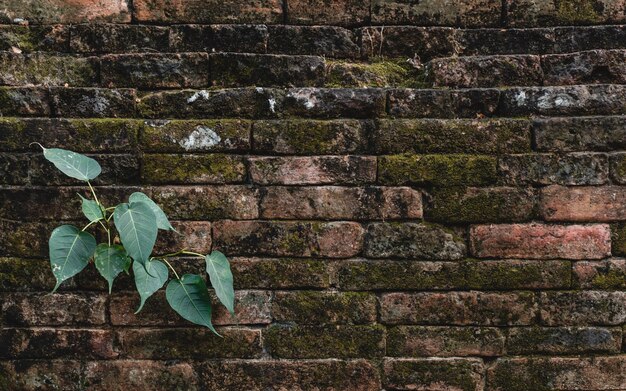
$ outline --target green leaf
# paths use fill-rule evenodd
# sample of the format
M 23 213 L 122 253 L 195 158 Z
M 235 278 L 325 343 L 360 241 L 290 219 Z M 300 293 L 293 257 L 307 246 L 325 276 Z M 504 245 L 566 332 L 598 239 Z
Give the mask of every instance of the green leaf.
M 149 259 L 157 237 L 157 231 L 156 218 L 149 205 L 143 202 L 132 202 L 129 204 L 124 203 L 117 206 L 114 211 L 114 223 L 120 235 L 121 241 L 129 255 L 136 261 L 145 264 Z
M 205 283 L 201 276 L 192 274 L 184 274 L 180 280 L 174 279 L 170 281 L 166 289 L 166 298 L 171 307 L 183 318 L 193 323 L 207 327 L 218 335 L 211 323 L 211 300 Z
M 101 172 L 101 168 L 97 161 L 84 155 L 67 150 L 55 148 L 46 149 L 42 146 L 44 157 L 51 162 L 61 171 L 66 175 L 73 178 L 85 181 L 88 181 L 97 177 Z
M 158 228 L 164 230 L 175 230 L 170 223 L 167 217 L 163 211 L 155 202 L 142 192 L 136 192 L 131 194 L 129 198 L 129 202 L 143 202 L 150 206 L 156 218 Z
M 54 230 L 51 235 L 49 241 L 49 252 L 51 267 L 57 282 L 53 290 L 55 292 L 62 282 L 80 272 L 88 263 L 96 248 L 96 243 L 95 239 L 91 234 L 81 231 L 77 228 L 71 225 L 62 225 Z
M 220 302 L 226 307 L 231 314 L 234 314 L 234 298 L 233 277 L 228 260 L 224 254 L 218 251 L 214 251 L 205 257 L 206 265 L 206 270 L 210 278 L 210 281 Z
M 129 259 L 125 250 L 121 245 L 114 245 L 110 246 L 104 243 L 98 245 L 96 248 L 94 258 L 96 268 L 104 278 L 108 281 L 109 289 L 109 294 L 111 293 L 113 282 L 118 275 L 128 267 Z
M 146 300 L 154 293 L 160 289 L 164 285 L 168 278 L 168 269 L 163 262 L 156 260 L 151 260 L 144 265 L 138 262 L 132 264 L 136 287 L 141 299 L 140 307 L 134 312 L 136 313 L 140 312 L 144 305 Z
M 96 201 L 84 198 L 80 193 L 79 196 L 83 202 L 81 206 L 83 213 L 87 218 L 90 222 L 94 222 L 100 220 L 104 218 L 103 213 L 100 207 Z

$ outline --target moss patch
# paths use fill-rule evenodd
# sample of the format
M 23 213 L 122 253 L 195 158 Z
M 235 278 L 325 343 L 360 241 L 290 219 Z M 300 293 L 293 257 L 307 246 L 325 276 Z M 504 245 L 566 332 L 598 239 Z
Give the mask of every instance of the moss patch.
M 375 58 L 372 62 L 366 63 L 357 63 L 342 61 L 336 61 L 328 60 L 326 64 L 326 79 L 325 86 L 337 88 L 340 87 L 396 87 L 419 88 L 429 87 L 423 70 L 419 70 L 414 67 L 405 59 L 389 59 Z

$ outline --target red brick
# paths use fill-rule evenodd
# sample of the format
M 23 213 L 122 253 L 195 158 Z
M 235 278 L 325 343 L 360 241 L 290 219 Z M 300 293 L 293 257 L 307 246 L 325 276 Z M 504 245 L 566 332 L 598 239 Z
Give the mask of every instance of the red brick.
M 87 325 L 100 325 L 106 322 L 107 297 L 103 295 L 87 293 L 65 293 L 61 294 L 35 293 L 28 294 L 22 293 L 15 293 L 2 296 L 0 323 L 4 325 L 20 326 Z
M 349 222 L 292 222 L 270 221 L 226 221 L 217 222 L 213 224 L 213 236 L 215 247 L 229 255 L 257 255 L 280 256 L 313 256 L 337 258 L 350 257 L 358 254 L 361 250 L 364 231 L 360 224 Z
M 54 23 L 66 23 L 105 22 L 128 23 L 131 19 L 128 0 L 100 1 L 96 2 L 89 0 L 76 0 L 72 1 L 62 0 L 5 0 L 2 5 L 3 9 L 0 16 L 4 16 L 12 20 L 19 19 L 25 19 L 35 23 L 49 24 Z
M 537 311 L 537 305 L 533 293 L 527 292 L 501 293 L 473 292 L 455 292 L 433 293 L 428 292 L 416 293 L 384 293 L 380 299 L 381 311 L 381 322 L 388 324 L 456 325 L 482 325 L 487 326 L 496 325 L 500 326 L 511 325 L 528 325 L 533 322 Z
M 371 183 L 376 180 L 376 157 L 350 156 L 324 156 L 322 157 L 259 157 L 250 159 L 250 174 L 253 182 L 264 185 L 271 184 L 283 184 L 287 185 L 302 184 L 356 184 Z
M 491 27 L 500 25 L 502 2 L 495 0 L 468 0 L 450 3 L 432 2 L 408 2 L 400 0 L 372 0 L 372 22 L 376 24 L 389 25 L 389 24 L 439 26 L 452 26 L 456 25 L 474 27 Z
M 257 0 L 242 2 L 233 0 L 221 1 L 192 0 L 184 1 L 154 0 L 137 0 L 133 2 L 134 10 L 133 14 L 135 19 L 140 22 L 165 23 L 189 23 L 210 24 L 247 23 L 252 24 L 275 23 L 282 22 L 282 8 L 280 0 Z
M 92 361 L 85 364 L 83 384 L 90 390 L 99 391 L 125 391 L 129 390 L 138 391 L 148 391 L 157 389 L 170 390 L 176 389 L 194 391 L 199 389 L 196 373 L 191 363 L 150 361 L 144 360 L 117 360 L 113 361 Z
M 369 3 L 359 0 L 336 0 L 330 3 L 322 0 L 317 0 L 313 1 L 307 0 L 290 0 L 288 4 L 287 19 L 287 24 L 302 25 L 340 25 L 349 26 L 362 24 L 368 21 L 370 13 Z
M 479 391 L 483 389 L 484 375 L 483 361 L 479 359 L 439 358 L 426 358 L 424 359 L 386 359 L 383 364 L 384 384 L 385 389 L 402 390 L 437 391 Z
M 526 224 L 480 225 L 471 227 L 470 234 L 471 252 L 478 257 L 520 258 L 535 259 L 553 259 L 557 258 L 572 259 L 600 259 L 610 255 L 611 251 L 611 242 L 609 226 L 605 224 L 581 225 L 552 225 L 536 223 Z
M 543 218 L 548 221 L 596 222 L 605 222 L 626 220 L 626 187 L 617 186 L 589 187 L 573 187 L 549 186 L 541 190 L 540 209 Z
M 261 217 L 271 219 L 277 218 L 294 219 L 340 219 L 359 220 L 420 219 L 422 215 L 422 201 L 420 192 L 407 187 L 378 187 L 356 188 L 326 186 L 324 187 L 270 187 L 266 188 L 261 204 Z
M 620 325 L 626 322 L 626 292 L 620 291 L 574 291 L 558 292 L 542 292 L 540 298 L 540 314 L 542 323 L 548 326 L 567 325 L 575 326 L 588 325 Z
M 199 221 L 189 221 L 185 222 L 171 221 L 172 226 L 176 229 L 177 232 L 169 231 L 159 231 L 157 240 L 153 252 L 155 254 L 165 254 L 179 251 L 184 249 L 190 251 L 206 254 L 210 252 L 212 243 L 211 236 L 211 223 Z

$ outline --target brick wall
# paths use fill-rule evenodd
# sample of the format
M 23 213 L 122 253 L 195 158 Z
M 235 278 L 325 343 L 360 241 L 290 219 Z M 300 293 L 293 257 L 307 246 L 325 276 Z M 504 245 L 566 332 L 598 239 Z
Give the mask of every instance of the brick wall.
M 622 0 L 466 0 L 457 2 L 373 0 L 202 0 L 0 0 L 0 353 L 0 390 L 474 390 L 626 390 L 626 357 L 622 341 L 626 309 L 626 176 L 626 2 Z M 163 294 L 155 295 L 139 315 L 132 314 L 138 302 L 131 277 L 119 278 L 110 297 L 93 266 L 64 285 L 59 294 L 47 295 L 54 285 L 47 258 L 47 238 L 56 224 L 80 220 L 78 184 L 61 176 L 28 144 L 35 141 L 96 156 L 104 170 L 96 185 L 106 203 L 117 203 L 139 188 L 157 200 L 185 236 L 166 236 L 157 244 L 160 252 L 183 246 L 203 253 L 218 248 L 231 257 L 237 292 L 237 321 L 219 309 L 213 319 L 224 339 L 184 322 L 169 310 Z M 203 270 L 200 262 L 184 258 L 173 261 L 180 270 Z

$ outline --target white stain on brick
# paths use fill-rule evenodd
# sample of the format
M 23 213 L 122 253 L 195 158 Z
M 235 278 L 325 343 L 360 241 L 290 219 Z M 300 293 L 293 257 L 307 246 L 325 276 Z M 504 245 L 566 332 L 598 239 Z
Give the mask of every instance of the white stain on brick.
M 269 108 L 272 113 L 275 113 L 275 109 L 276 101 L 274 98 L 268 98 Z
M 201 90 L 194 93 L 191 97 L 187 99 L 187 103 L 192 103 L 196 101 L 201 98 L 205 100 L 208 100 L 209 98 L 209 92 L 205 90 Z
M 290 91 L 289 96 L 295 98 L 299 102 L 303 104 L 305 108 L 310 109 L 314 108 L 317 105 L 318 101 L 317 97 L 313 93 L 313 89 L 301 89 L 297 91 L 291 92 Z
M 194 131 L 189 134 L 189 135 L 178 142 L 178 144 L 186 150 L 210 149 L 211 148 L 218 144 L 221 140 L 220 136 L 212 129 L 208 127 L 204 126 L 197 126 Z

